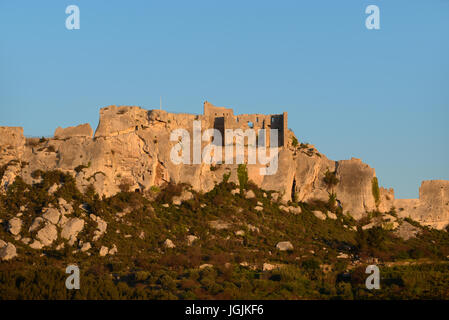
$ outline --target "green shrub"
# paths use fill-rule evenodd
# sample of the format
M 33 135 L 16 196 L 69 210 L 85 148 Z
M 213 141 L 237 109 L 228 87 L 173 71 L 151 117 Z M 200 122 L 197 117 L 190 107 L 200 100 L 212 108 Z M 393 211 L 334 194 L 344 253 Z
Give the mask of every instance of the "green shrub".
M 297 147 L 299 143 L 296 137 L 294 136 L 292 136 L 292 146 L 296 148 Z
M 239 164 L 237 172 L 240 188 L 242 190 L 247 188 L 248 182 L 248 175 L 247 168 L 245 164 Z
M 323 179 L 328 188 L 332 188 L 334 186 L 338 184 L 339 180 L 336 176 L 336 171 L 330 172 L 328 168 L 324 175 L 324 177 Z
M 0 180 L 2 179 L 4 174 L 6 171 L 8 165 L 4 165 L 0 167 Z
M 375 202 L 376 206 L 379 206 L 380 202 L 380 192 L 379 188 L 378 181 L 377 177 L 373 177 L 372 182 L 372 192 Z
M 91 162 L 89 162 L 88 165 L 81 165 L 77 166 L 74 170 L 78 173 L 85 169 L 89 168 L 91 166 Z
M 28 185 L 19 177 L 8 188 L 6 195 L 0 195 L 0 218 L 6 221 L 16 215 L 22 204 L 27 208 L 22 217 L 23 225 L 22 236 L 35 237 L 26 232 L 36 216 L 42 215 L 42 208 L 52 205 L 59 209 L 58 198 L 62 197 L 73 205 L 74 215 L 87 221 L 77 238 L 84 242 L 91 241 L 98 224 L 81 213 L 83 209 L 100 217 L 108 223 L 108 232 L 93 243 L 92 254 L 104 246 L 118 245 L 118 254 L 100 258 L 97 253 L 89 256 L 81 252 L 73 253 L 74 247 L 67 244 L 63 250 L 55 250 L 60 241 L 41 251 L 22 246 L 4 228 L 0 228 L 0 238 L 19 245 L 19 258 L 0 264 L 0 299 L 353 299 L 449 299 L 449 265 L 446 258 L 449 254 L 449 235 L 446 231 L 424 228 L 414 221 L 407 219 L 422 230 L 418 236 L 405 241 L 395 236 L 394 232 L 377 227 L 354 232 L 344 225 L 353 226 L 357 222 L 344 214 L 343 221 L 328 219 L 324 221 L 317 220 L 311 211 L 318 210 L 327 211 L 335 197 L 331 192 L 328 201 L 313 201 L 298 204 L 304 213 L 296 215 L 279 210 L 278 204 L 262 197 L 263 193 L 271 194 L 247 181 L 247 188 L 254 190 L 258 199 L 247 199 L 233 196 L 230 192 L 238 186 L 225 180 L 206 193 L 195 193 L 194 199 L 184 202 L 179 206 L 161 207 L 157 201 L 167 202 L 183 190 L 183 185 L 167 185 L 158 192 L 156 200 L 142 193 L 121 192 L 113 196 L 100 198 L 91 185 L 83 194 L 78 190 L 73 176 L 57 171 L 37 171 L 32 174 L 41 178 L 41 182 Z M 386 263 L 382 268 L 381 290 L 368 291 L 365 286 L 365 263 L 372 263 L 367 258 L 376 258 L 383 262 L 394 262 L 399 259 L 424 259 L 413 265 L 388 267 Z M 63 269 L 72 262 L 80 266 L 82 283 L 80 290 L 68 291 L 64 285 L 66 275 Z M 295 245 L 293 252 L 280 252 L 272 250 L 276 243 L 288 239 Z M 350 260 L 336 258 L 339 252 L 352 253 L 361 263 L 358 268 L 352 268 Z M 228 229 L 216 230 L 209 225 L 212 220 L 221 220 L 230 224 Z M 263 263 L 281 264 L 280 270 L 262 271 Z M 168 237 L 177 245 L 174 249 L 166 250 L 161 246 Z M 257 200 L 264 203 L 264 214 L 252 210 Z M 48 188 L 55 183 L 62 185 L 54 195 L 48 194 Z M 187 234 L 199 237 L 191 245 L 187 245 Z M 213 264 L 212 268 L 198 269 L 204 263 Z M 235 236 L 236 230 L 244 230 L 244 236 Z M 373 212 L 368 215 L 374 217 L 379 213 Z M 323 264 L 331 266 L 324 271 Z
M 224 173 L 223 176 L 223 183 L 228 183 L 229 179 L 231 175 L 231 172 L 227 172 L 229 173 Z

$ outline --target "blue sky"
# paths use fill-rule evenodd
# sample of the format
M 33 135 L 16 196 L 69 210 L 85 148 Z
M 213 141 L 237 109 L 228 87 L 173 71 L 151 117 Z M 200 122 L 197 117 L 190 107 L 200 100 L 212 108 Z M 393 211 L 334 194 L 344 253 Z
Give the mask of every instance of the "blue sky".
M 449 178 L 449 0 L 341 1 L 324 0 L 294 1 L 195 1 L 75 1 L 40 1 L 0 0 L 0 125 L 23 126 L 27 136 L 51 136 L 57 126 L 70 126 L 88 122 L 96 129 L 99 108 L 109 105 L 136 105 L 149 109 L 159 107 L 159 97 L 163 96 L 163 105 L 167 111 L 201 113 L 203 101 L 207 100 L 217 105 L 233 107 L 236 113 L 289 113 L 289 125 L 301 141 L 312 143 L 332 160 L 360 158 L 375 169 L 381 185 L 394 188 L 398 198 L 417 197 L 421 180 Z M 80 7 L 81 29 L 69 31 L 65 27 L 65 8 L 72 3 Z M 365 29 L 365 9 L 370 3 L 380 7 L 380 30 Z

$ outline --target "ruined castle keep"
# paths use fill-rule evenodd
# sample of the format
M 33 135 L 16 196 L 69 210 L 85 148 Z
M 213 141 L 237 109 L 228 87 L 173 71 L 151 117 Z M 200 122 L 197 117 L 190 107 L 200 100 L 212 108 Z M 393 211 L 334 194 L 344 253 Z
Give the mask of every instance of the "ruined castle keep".
M 179 128 L 192 132 L 192 122 L 201 120 L 202 129 L 215 128 L 225 135 L 226 129 L 277 129 L 279 150 L 278 171 L 272 175 L 261 175 L 259 170 L 265 166 L 259 163 L 247 165 L 249 179 L 263 189 L 276 191 L 280 202 L 294 200 L 306 202 L 316 199 L 328 202 L 330 193 L 335 193 L 345 212 L 358 219 L 370 211 L 377 210 L 386 212 L 395 207 L 399 216 L 412 218 L 424 224 L 438 228 L 442 228 L 449 224 L 449 181 L 442 180 L 424 181 L 420 187 L 420 199 L 395 199 L 393 190 L 380 188 L 380 199 L 374 198 L 372 186 L 375 170 L 358 159 L 334 161 L 319 152 L 311 145 L 298 144 L 292 131 L 288 129 L 287 113 L 269 115 L 253 114 L 235 115 L 231 108 L 217 107 L 205 101 L 203 114 L 171 113 L 164 110 L 148 110 L 134 106 L 109 106 L 100 110 L 100 119 L 95 134 L 89 124 L 66 128 L 57 128 L 52 139 L 25 138 L 22 127 L 0 127 L 0 192 L 4 192 L 17 176 L 22 177 L 28 184 L 39 182 L 31 176 L 35 170 L 59 170 L 73 174 L 81 191 L 92 185 L 100 195 L 110 196 L 118 192 L 121 184 L 126 183 L 135 191 L 147 191 L 153 186 L 161 186 L 168 182 L 189 184 L 196 191 L 207 192 L 223 179 L 223 174 L 230 174 L 229 180 L 238 184 L 237 169 L 239 164 L 175 164 L 171 161 L 170 152 L 177 141 L 170 141 L 170 133 Z M 325 172 L 333 172 L 338 180 L 337 184 L 331 188 L 324 181 Z M 203 141 L 204 146 L 209 142 Z
M 288 122 L 288 115 L 286 111 L 281 114 L 266 115 L 260 114 L 252 114 L 234 115 L 233 110 L 229 108 L 212 106 L 207 100 L 204 104 L 204 110 L 203 115 L 213 121 L 213 127 L 221 132 L 224 142 L 225 140 L 225 129 L 255 129 L 253 130 L 263 129 L 267 130 L 267 145 L 269 145 L 270 137 L 270 129 L 278 129 L 278 147 L 283 147 L 287 140 Z

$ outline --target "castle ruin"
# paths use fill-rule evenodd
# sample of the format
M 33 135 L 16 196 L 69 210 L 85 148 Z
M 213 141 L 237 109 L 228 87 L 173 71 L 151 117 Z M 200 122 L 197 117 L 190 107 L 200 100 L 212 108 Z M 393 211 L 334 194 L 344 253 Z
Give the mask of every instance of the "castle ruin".
M 267 129 L 266 135 L 267 145 L 269 144 L 270 138 L 270 129 L 278 129 L 278 146 L 282 147 L 287 140 L 288 120 L 288 115 L 286 111 L 281 114 L 262 115 L 264 114 L 250 114 L 234 115 L 233 109 L 224 107 L 217 107 L 206 101 L 204 104 L 204 108 L 203 115 L 210 119 L 210 123 L 213 123 L 214 128 L 220 131 L 220 132 L 225 142 L 225 129 L 253 129 L 257 131 L 259 129 Z

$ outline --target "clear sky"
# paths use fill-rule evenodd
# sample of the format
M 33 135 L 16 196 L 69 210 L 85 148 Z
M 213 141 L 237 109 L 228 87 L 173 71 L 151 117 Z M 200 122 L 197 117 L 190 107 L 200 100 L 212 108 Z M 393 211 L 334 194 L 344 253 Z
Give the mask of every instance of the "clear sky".
M 51 136 L 57 126 L 71 126 L 88 122 L 96 130 L 99 108 L 109 105 L 136 105 L 149 109 L 158 107 L 162 95 L 164 109 L 174 112 L 202 113 L 202 102 L 207 100 L 216 105 L 233 107 L 236 113 L 289 113 L 289 125 L 301 141 L 313 144 L 332 160 L 360 158 L 374 168 L 382 186 L 394 188 L 398 198 L 417 197 L 421 180 L 449 178 L 449 0 L 340 1 L 330 0 L 287 1 L 235 0 L 145 1 L 57 0 L 38 1 L 0 0 L 0 125 L 23 126 L 27 136 Z M 380 9 L 380 30 L 368 30 L 365 26 L 365 7 L 375 3 Z M 80 8 L 80 30 L 66 30 L 66 7 L 73 4 Z

